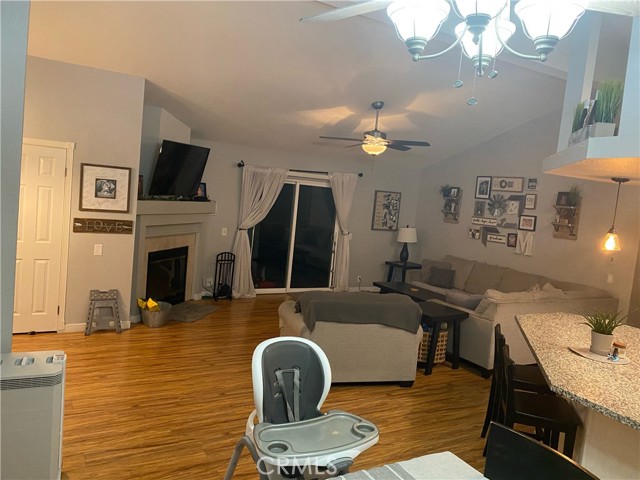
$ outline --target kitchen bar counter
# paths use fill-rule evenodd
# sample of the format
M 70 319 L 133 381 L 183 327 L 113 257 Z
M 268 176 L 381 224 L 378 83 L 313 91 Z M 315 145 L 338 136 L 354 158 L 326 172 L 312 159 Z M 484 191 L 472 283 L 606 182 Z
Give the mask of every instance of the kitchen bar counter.
M 583 324 L 584 318 L 578 314 L 558 313 L 517 315 L 516 320 L 533 352 L 552 391 L 574 402 L 583 424 L 579 432 L 574 459 L 599 477 L 617 479 L 628 478 L 637 480 L 640 476 L 640 329 L 622 325 L 614 331 L 614 337 L 627 342 L 626 356 L 631 362 L 625 365 L 601 362 L 587 358 L 571 351 L 569 347 L 590 348 L 590 328 Z
M 631 363 L 624 365 L 598 362 L 581 356 L 571 351 L 568 347 L 590 347 L 590 327 L 582 324 L 585 320 L 579 315 L 560 313 L 553 314 L 530 314 L 517 316 L 518 323 L 535 355 L 552 390 L 558 394 L 599 412 L 621 423 L 640 430 L 640 329 L 627 326 L 619 326 L 614 333 L 614 337 L 624 340 L 628 346 L 626 353 Z

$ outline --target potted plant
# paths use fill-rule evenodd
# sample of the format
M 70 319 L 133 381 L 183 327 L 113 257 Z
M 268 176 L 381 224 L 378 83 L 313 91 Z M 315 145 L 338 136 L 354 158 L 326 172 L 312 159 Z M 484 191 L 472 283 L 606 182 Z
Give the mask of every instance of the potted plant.
M 445 198 L 449 197 L 451 192 L 452 187 L 448 184 L 444 185 L 442 185 L 439 190 L 442 197 Z
M 573 185 L 570 189 L 567 196 L 567 206 L 571 206 L 576 207 L 581 203 L 582 196 L 581 189 L 578 185 Z
M 615 132 L 615 122 L 622 104 L 624 85 L 621 80 L 610 80 L 602 82 L 598 90 L 593 120 L 594 124 L 591 130 L 590 136 L 594 137 L 607 136 L 613 136 Z
M 591 328 L 591 340 L 590 351 L 595 354 L 604 356 L 609 355 L 613 341 L 613 331 L 625 321 L 628 315 L 621 316 L 622 311 L 611 313 L 603 312 L 596 309 L 591 313 L 580 313 L 587 320 L 583 323 L 587 325 Z

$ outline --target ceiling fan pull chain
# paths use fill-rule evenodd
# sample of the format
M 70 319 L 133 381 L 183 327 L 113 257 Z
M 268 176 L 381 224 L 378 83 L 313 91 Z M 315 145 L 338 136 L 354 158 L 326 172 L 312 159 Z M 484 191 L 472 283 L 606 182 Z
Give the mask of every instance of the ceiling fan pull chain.
M 463 51 L 461 47 L 460 52 L 460 57 L 458 75 L 457 80 L 454 81 L 452 85 L 454 88 L 458 88 L 462 87 L 464 83 L 461 79 L 461 73 L 463 57 Z
M 497 57 L 494 57 L 493 60 L 492 70 L 488 73 L 488 78 L 490 78 L 492 79 L 497 77 L 499 72 L 497 71 L 495 67 L 496 65 Z

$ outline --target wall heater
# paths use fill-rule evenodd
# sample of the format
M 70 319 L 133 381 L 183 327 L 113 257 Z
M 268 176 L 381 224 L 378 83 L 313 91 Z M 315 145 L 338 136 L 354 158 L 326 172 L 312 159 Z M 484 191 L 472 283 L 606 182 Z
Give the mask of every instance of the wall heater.
M 63 416 L 66 355 L 61 351 L 41 351 L 39 352 L 11 353 L 0 353 L 0 478 L 33 480 L 46 479 L 61 479 L 62 446 L 62 424 Z

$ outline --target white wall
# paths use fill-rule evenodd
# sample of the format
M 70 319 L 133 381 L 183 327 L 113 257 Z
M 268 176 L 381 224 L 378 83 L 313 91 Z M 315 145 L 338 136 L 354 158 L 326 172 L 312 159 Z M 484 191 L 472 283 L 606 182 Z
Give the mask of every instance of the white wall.
M 358 181 L 351 218 L 351 265 L 349 285 L 357 286 L 357 276 L 362 275 L 362 287 L 371 286 L 372 282 L 384 280 L 386 273 L 384 260 L 398 259 L 401 245 L 396 242 L 397 232 L 375 231 L 371 230 L 374 190 L 384 190 L 402 192 L 400 215 L 400 225 L 413 224 L 415 219 L 420 172 L 400 166 L 398 156 L 383 156 L 374 159 L 363 154 L 361 159 L 348 161 L 338 155 L 312 158 L 288 152 L 267 151 L 234 145 L 193 140 L 192 143 L 210 147 L 212 151 L 202 180 L 207 183 L 208 195 L 217 202 L 217 214 L 212 219 L 207 236 L 210 242 L 207 252 L 205 276 L 212 276 L 216 253 L 231 250 L 237 226 L 242 173 L 236 164 L 242 160 L 247 164 L 319 171 L 351 172 L 364 174 Z M 418 250 L 411 249 L 411 261 L 420 259 Z M 221 234 L 222 227 L 226 227 L 229 233 L 225 238 Z
M 25 103 L 24 135 L 28 137 L 76 143 L 72 176 L 71 216 L 83 218 L 103 218 L 135 221 L 137 180 L 140 155 L 144 89 L 144 80 L 137 77 L 28 56 Z M 90 290 L 118 289 L 123 298 L 124 318 L 128 318 L 131 290 L 134 243 L 134 235 L 70 233 L 65 322 L 74 324 L 85 323 L 88 312 Z M 129 213 L 79 211 L 80 163 L 131 167 L 130 209 Z M 93 244 L 103 244 L 103 256 L 93 256 Z
M 550 175 L 542 173 L 542 160 L 556 150 L 560 112 L 555 112 L 501 135 L 470 150 L 451 157 L 438 164 L 423 171 L 420 190 L 418 222 L 420 243 L 426 258 L 437 258 L 449 254 L 505 266 L 562 280 L 585 284 L 611 291 L 621 302 L 620 306 L 626 309 L 629 304 L 640 236 L 640 196 L 638 187 L 622 187 L 616 225 L 623 247 L 622 251 L 606 255 L 601 249 L 602 241 L 612 222 L 617 184 L 594 182 Z M 467 233 L 473 214 L 476 176 L 511 176 L 538 179 L 538 190 L 529 192 L 538 194 L 537 209 L 525 211 L 538 217 L 532 256 L 515 255 L 514 249 L 502 245 L 488 243 L 486 247 L 478 240 L 469 239 Z M 553 206 L 558 191 L 567 191 L 575 183 L 582 188 L 583 198 L 577 240 L 556 239 L 552 236 L 555 211 Z M 439 195 L 439 187 L 444 184 L 462 187 L 464 193 L 459 225 L 444 223 L 440 212 L 442 201 Z M 606 284 L 608 273 L 613 274 L 614 284 Z M 503 233 L 515 231 L 505 229 Z
M 141 145 L 139 173 L 144 176 L 143 185 L 144 194 L 147 194 L 162 140 L 170 140 L 183 143 L 190 143 L 191 133 L 191 129 L 186 125 L 178 120 L 161 107 L 145 105 L 143 111 L 143 119 Z
M 15 267 L 19 185 L 22 141 L 23 107 L 29 6 L 29 2 L 12 2 L 2 1 L 0 5 L 0 68 L 1 102 L 0 133 L 0 218 L 1 222 L 0 241 L 0 352 L 11 352 L 12 337 Z

